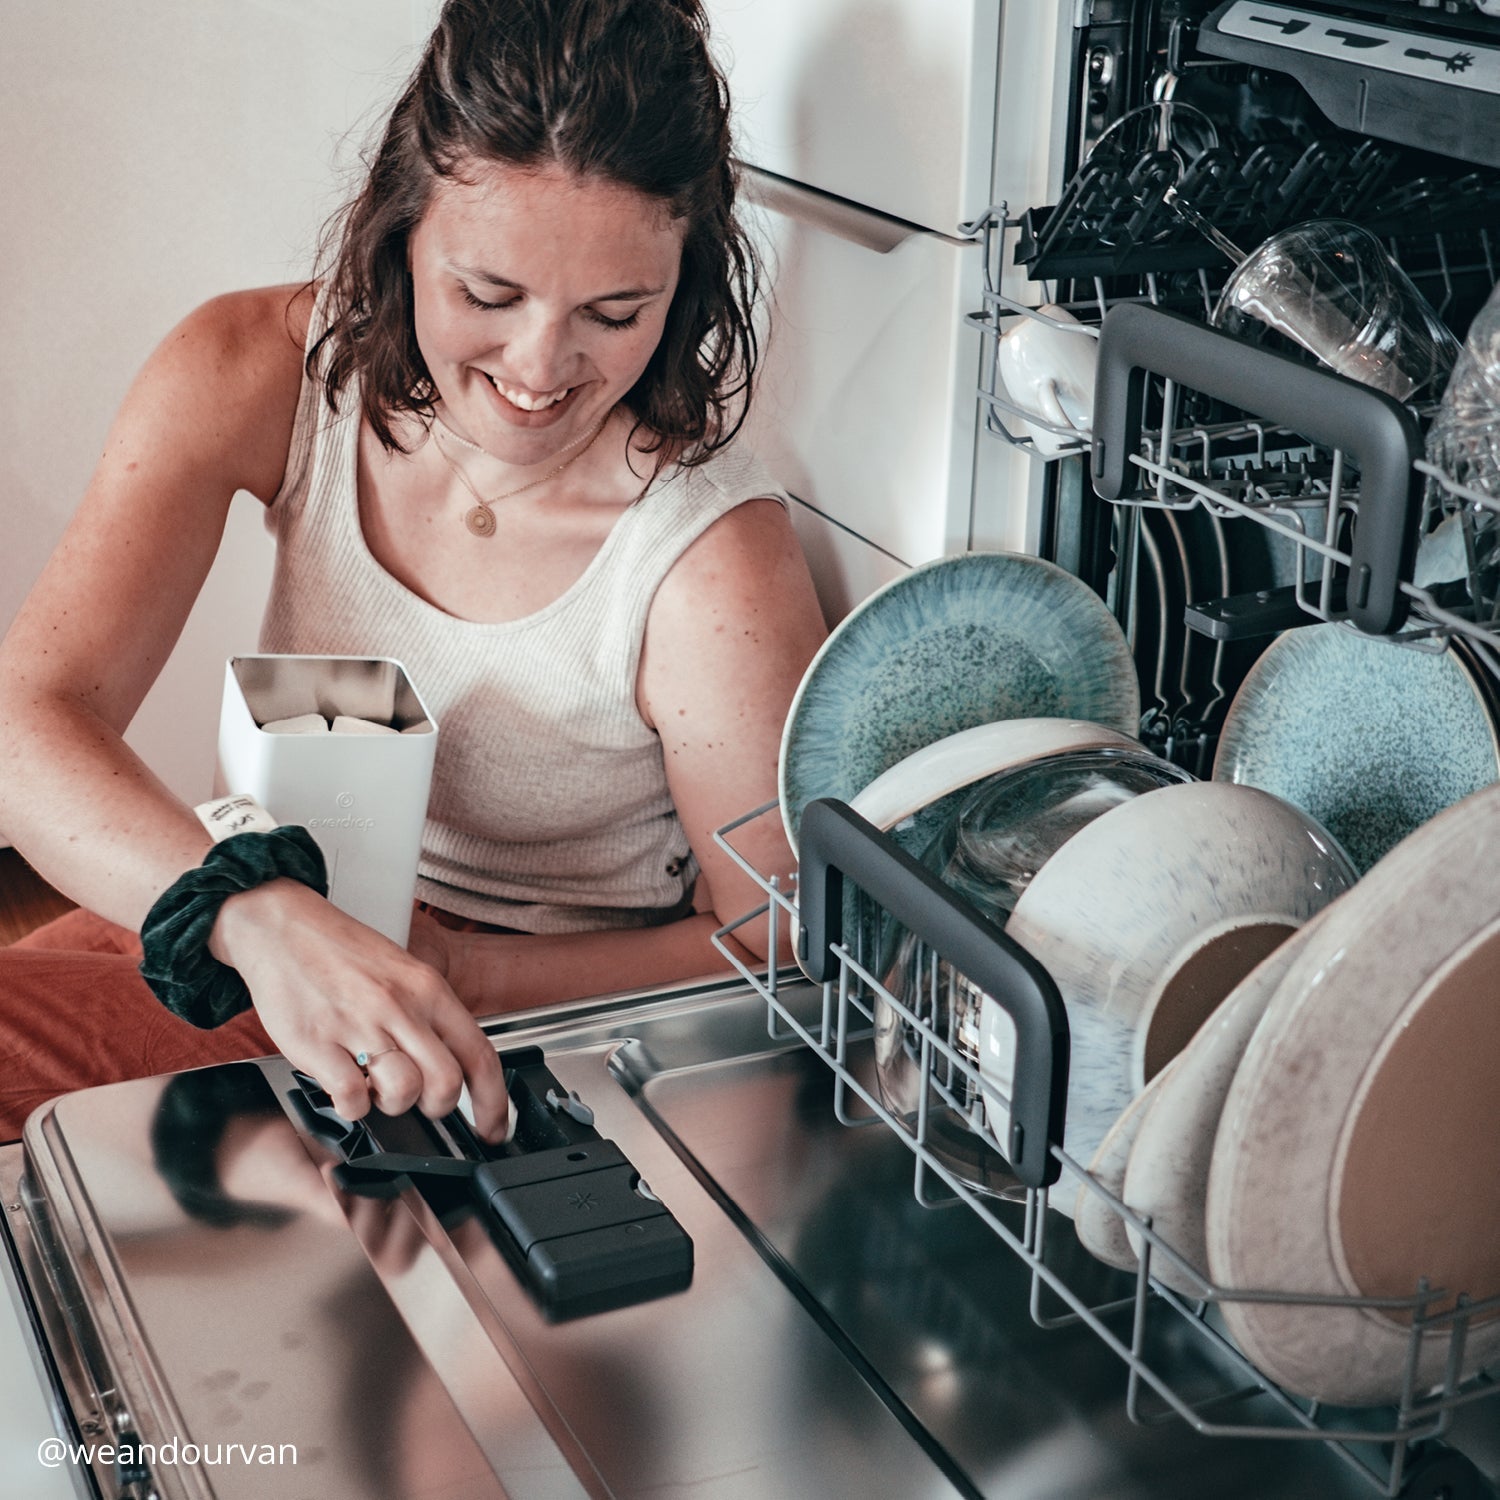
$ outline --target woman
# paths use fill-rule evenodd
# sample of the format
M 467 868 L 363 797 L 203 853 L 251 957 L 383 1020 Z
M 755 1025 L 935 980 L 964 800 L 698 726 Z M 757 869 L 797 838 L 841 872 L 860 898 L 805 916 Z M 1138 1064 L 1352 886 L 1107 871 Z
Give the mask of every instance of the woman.
M 158 348 L 128 393 L 79 511 L 0 649 L 0 826 L 43 875 L 89 910 L 0 954 L 0 1139 L 14 1134 L 27 1111 L 61 1089 L 278 1049 L 320 1079 L 347 1118 L 371 1107 L 447 1112 L 466 1083 L 481 1132 L 504 1131 L 504 1079 L 472 1016 L 716 969 L 708 934 L 755 903 L 752 887 L 711 841 L 712 829 L 773 794 L 779 725 L 823 627 L 780 494 L 750 458 L 727 448 L 754 372 L 753 263 L 734 219 L 726 91 L 708 56 L 698 0 L 450 0 L 341 228 L 334 265 L 320 284 L 230 294 L 198 308 Z M 212 908 L 206 952 L 242 979 L 254 1009 L 202 1032 L 164 1010 L 137 974 L 133 932 L 192 878 L 210 838 L 120 738 L 199 594 L 237 489 L 262 499 L 279 549 L 262 650 L 398 657 L 412 673 L 442 728 L 418 894 L 429 904 L 405 952 L 340 912 L 301 879 L 260 878 Z M 779 833 L 764 827 L 746 848 L 765 869 L 791 865 Z

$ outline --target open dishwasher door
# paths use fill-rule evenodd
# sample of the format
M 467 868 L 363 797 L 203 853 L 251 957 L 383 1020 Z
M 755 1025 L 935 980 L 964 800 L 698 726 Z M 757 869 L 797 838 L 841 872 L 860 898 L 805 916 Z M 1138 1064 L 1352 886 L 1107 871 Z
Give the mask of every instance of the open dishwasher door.
M 1120 1371 L 1085 1330 L 1044 1332 L 1028 1319 L 1025 1269 L 965 1210 L 921 1207 L 912 1196 L 908 1151 L 888 1130 L 851 1130 L 836 1121 L 826 1069 L 804 1046 L 768 1037 L 766 1007 L 748 986 L 723 984 L 569 1007 L 492 1026 L 499 1047 L 541 1046 L 562 1108 L 583 1106 L 691 1238 L 695 1265 L 687 1289 L 606 1311 L 555 1321 L 530 1295 L 478 1214 L 397 1182 L 390 1197 L 348 1192 L 338 1185 L 338 1151 L 308 1124 L 291 1069 L 278 1058 L 83 1091 L 48 1105 L 0 1160 L 11 1245 L 56 1383 L 63 1436 L 92 1450 L 75 1469 L 100 1495 L 132 1497 L 441 1497 L 710 1496 L 720 1500 L 975 1496 L 1344 1496 L 1371 1492 L 1319 1444 L 1208 1443 L 1177 1425 L 1131 1425 L 1120 1399 Z M 813 1018 L 823 1002 L 811 985 L 783 983 L 778 1004 Z M 25 1472 L 7 1476 L 6 1494 L 29 1494 Z M 851 1066 L 870 1067 L 868 1041 L 852 1048 Z M 1078 1274 L 1112 1275 L 1079 1252 Z
M 80 1468 L 100 1495 L 139 1497 L 556 1497 L 689 1494 L 722 1496 L 947 1495 L 955 1492 L 921 1439 L 749 1239 L 725 1204 L 655 1128 L 624 1081 L 666 1056 L 695 1069 L 766 1049 L 764 1014 L 738 986 L 626 1000 L 527 1028 L 561 1087 L 552 1096 L 615 1144 L 692 1241 L 693 1273 L 688 1289 L 605 1311 L 557 1320 L 532 1297 L 480 1215 L 397 1180 L 384 1197 L 341 1188 L 340 1154 L 303 1104 L 294 1072 L 278 1058 L 83 1091 L 55 1101 L 31 1119 L 23 1145 L 2 1153 L 7 1222 L 26 1291 L 60 1389 L 65 1438 L 87 1450 Z M 721 1119 L 721 1128 L 773 1142 L 784 1134 L 775 1119 Z M 22 1473 L 6 1476 L 6 1494 L 30 1493 Z M 580 1191 L 576 1208 L 586 1221 L 596 1208 L 592 1194 Z

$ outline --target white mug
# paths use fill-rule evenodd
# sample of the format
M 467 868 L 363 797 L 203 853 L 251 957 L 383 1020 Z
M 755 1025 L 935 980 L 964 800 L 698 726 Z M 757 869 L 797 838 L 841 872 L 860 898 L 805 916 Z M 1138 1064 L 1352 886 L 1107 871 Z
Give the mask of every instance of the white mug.
M 1016 407 L 1049 425 L 1024 422 L 1038 454 L 1048 458 L 1076 445 L 1078 438 L 1087 439 L 1091 431 L 1098 341 L 1062 308 L 1048 304 L 1038 310 L 1054 323 L 1028 316 L 1019 318 L 999 340 L 999 367 L 1006 394 Z M 1057 323 L 1078 325 L 1077 333 Z

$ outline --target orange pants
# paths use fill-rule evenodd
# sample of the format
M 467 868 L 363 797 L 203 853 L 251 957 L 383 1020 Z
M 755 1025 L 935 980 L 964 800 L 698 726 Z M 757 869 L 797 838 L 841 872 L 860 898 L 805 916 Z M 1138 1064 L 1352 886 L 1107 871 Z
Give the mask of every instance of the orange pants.
M 164 1008 L 138 973 L 143 950 L 138 935 L 91 912 L 78 908 L 0 949 L 0 1142 L 16 1140 L 30 1112 L 58 1095 L 81 1088 L 271 1054 L 278 1050 L 252 1010 L 211 1031 L 194 1027 Z M 516 930 L 461 917 L 419 901 L 417 905 L 446 927 L 473 932 L 508 933 Z
M 150 990 L 138 972 L 142 951 L 138 935 L 80 908 L 0 949 L 0 1141 L 16 1140 L 31 1111 L 60 1094 L 80 1088 L 275 1053 L 277 1049 L 252 1009 L 213 1031 L 197 1029 L 168 1011 Z

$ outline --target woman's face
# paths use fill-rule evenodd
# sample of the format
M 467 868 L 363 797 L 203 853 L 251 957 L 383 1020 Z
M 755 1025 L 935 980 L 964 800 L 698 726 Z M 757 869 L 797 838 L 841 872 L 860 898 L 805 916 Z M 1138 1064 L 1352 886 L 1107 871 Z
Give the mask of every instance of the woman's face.
M 678 280 L 684 228 L 656 200 L 611 182 L 580 179 L 555 166 L 528 171 L 496 163 L 474 163 L 458 178 L 438 178 L 424 216 L 409 239 L 416 338 L 441 400 L 444 420 L 455 431 L 513 465 L 539 464 L 591 433 L 642 373 L 658 343 Z

